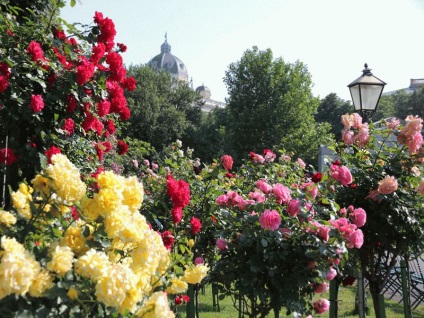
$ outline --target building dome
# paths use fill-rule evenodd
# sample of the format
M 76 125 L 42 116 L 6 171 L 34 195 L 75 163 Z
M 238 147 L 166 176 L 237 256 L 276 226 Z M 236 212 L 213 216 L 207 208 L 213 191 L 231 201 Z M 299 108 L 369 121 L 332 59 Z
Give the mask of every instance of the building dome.
M 211 92 L 210 89 L 202 84 L 201 86 L 197 87 L 195 91 L 201 95 L 199 96 L 203 96 L 201 97 L 206 100 L 210 100 L 211 96 Z
M 161 53 L 152 58 L 148 63 L 149 66 L 154 68 L 157 70 L 163 70 L 169 72 L 173 78 L 184 81 L 188 82 L 188 75 L 186 67 L 184 63 L 177 57 L 171 54 L 171 45 L 167 41 L 167 37 L 165 34 L 165 42 L 161 46 Z

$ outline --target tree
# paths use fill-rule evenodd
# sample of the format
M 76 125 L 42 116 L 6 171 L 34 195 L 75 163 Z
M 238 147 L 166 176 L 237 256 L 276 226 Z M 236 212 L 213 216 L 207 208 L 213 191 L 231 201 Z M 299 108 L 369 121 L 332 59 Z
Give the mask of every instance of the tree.
M 237 161 L 247 152 L 252 151 L 257 152 L 276 146 L 280 146 L 288 151 L 309 161 L 316 157 L 318 147 L 329 133 L 329 125 L 314 122 L 314 115 L 319 105 L 319 100 L 313 97 L 311 91 L 312 80 L 305 65 L 298 61 L 292 64 L 286 62 L 281 58 L 273 59 L 273 55 L 271 50 L 260 51 L 256 46 L 244 52 L 240 61 L 230 64 L 224 79 L 229 95 L 227 110 L 228 121 L 230 124 L 226 127 L 231 149 L 229 151 Z M 297 146 L 301 140 L 303 144 L 301 149 Z M 296 138 L 291 138 L 295 135 L 300 136 L 302 140 Z M 317 132 L 321 135 L 315 135 L 308 132 Z
M 134 66 L 131 65 L 128 69 L 128 74 L 132 76 L 137 80 L 139 84 L 133 92 L 128 92 L 126 96 L 133 115 L 129 121 L 129 125 L 124 129 L 127 136 L 149 142 L 155 149 L 159 151 L 165 146 L 176 140 L 182 138 L 187 129 L 195 131 L 200 122 L 201 111 L 199 101 L 201 97 L 189 87 L 188 84 L 180 81 L 176 82 L 172 79 L 169 73 L 163 72 L 158 72 L 147 66 L 140 65 Z
M 397 93 L 393 96 L 394 102 L 395 112 L 395 116 L 400 119 L 404 120 L 407 116 L 412 114 L 417 115 L 420 117 L 424 117 L 424 89 L 421 88 L 413 92 L 412 94 L 408 95 L 405 91 L 401 91 Z
M 331 93 L 321 100 L 316 114 L 315 115 L 315 120 L 318 122 L 328 122 L 331 126 L 331 131 L 335 136 L 337 140 L 341 140 L 341 131 L 343 127 L 341 123 L 341 116 L 352 111 L 353 107 L 351 103 L 340 98 L 335 93 Z

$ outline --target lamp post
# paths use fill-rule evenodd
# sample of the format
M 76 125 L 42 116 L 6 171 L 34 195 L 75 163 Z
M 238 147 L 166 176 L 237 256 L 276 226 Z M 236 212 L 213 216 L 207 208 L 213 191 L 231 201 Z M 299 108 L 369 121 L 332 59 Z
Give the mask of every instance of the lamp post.
M 376 110 L 377 106 L 383 90 L 386 83 L 382 81 L 373 75 L 365 62 L 363 73 L 364 74 L 348 85 L 351 95 L 355 110 L 360 113 L 363 118 L 363 122 L 367 122 L 369 118 L 373 115 Z

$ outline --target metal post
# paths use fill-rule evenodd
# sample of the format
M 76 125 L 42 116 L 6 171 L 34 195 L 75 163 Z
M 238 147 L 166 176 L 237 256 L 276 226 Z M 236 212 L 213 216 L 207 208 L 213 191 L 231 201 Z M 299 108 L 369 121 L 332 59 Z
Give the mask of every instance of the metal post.
M 188 295 L 190 299 L 190 300 L 186 305 L 186 317 L 189 318 L 195 318 L 195 302 L 194 287 L 192 284 L 188 284 L 187 296 Z
M 385 307 L 384 295 L 383 294 L 379 294 L 378 296 L 379 298 L 379 302 L 378 300 L 379 306 L 379 317 L 377 318 L 386 318 Z
M 400 264 L 401 266 L 401 275 L 402 287 L 403 297 L 404 317 L 407 318 L 411 318 L 411 307 L 409 301 L 410 301 L 410 297 L 408 288 L 407 283 L 407 279 L 406 264 L 404 260 L 401 260 Z
M 357 277 L 358 295 L 359 316 L 359 318 L 365 318 L 366 315 L 365 310 L 365 298 L 364 283 L 361 270 L 359 270 L 358 273 Z
M 337 294 L 338 285 L 336 279 L 334 279 L 330 281 L 330 295 L 329 299 L 330 303 L 329 318 L 336 318 L 338 317 L 337 312 Z

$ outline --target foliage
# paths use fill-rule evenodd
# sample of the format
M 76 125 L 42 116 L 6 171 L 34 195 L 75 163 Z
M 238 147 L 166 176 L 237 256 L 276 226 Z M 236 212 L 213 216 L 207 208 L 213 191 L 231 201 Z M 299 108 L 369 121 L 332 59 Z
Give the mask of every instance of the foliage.
M 0 211 L 1 256 L 0 267 L 1 286 L 0 291 L 0 304 L 2 315 L 8 317 L 14 312 L 16 316 L 29 315 L 83 317 L 92 316 L 103 317 L 118 316 L 134 314 L 138 317 L 172 317 L 164 290 L 171 294 L 186 291 L 187 283 L 198 284 L 206 274 L 207 268 L 203 265 L 193 266 L 190 252 L 171 254 L 164 245 L 161 236 L 149 227 L 145 217 L 139 213 L 144 193 L 142 184 L 134 177 L 122 177 L 110 171 L 101 172 L 89 182 L 88 193 L 86 184 L 82 182 L 78 169 L 62 154 L 52 155 L 52 163 L 47 166 L 32 180 L 31 185 L 21 184 L 19 190 L 12 193 L 14 212 Z
M 0 51 L 0 80 L 1 84 L 0 95 L 0 137 L 4 149 L 9 148 L 18 160 L 7 169 L 7 183 L 15 189 L 19 180 L 28 180 L 40 169 L 39 156 L 54 146 L 62 149 L 86 173 L 92 172 L 96 167 L 103 148 L 108 149 L 116 145 L 110 142 L 116 139 L 118 123 L 131 115 L 122 91 L 134 89 L 135 80 L 126 76 L 120 53 L 124 50 L 122 45 L 115 46 L 114 37 L 116 33 L 112 20 L 99 13 L 95 14 L 95 24 L 81 32 L 56 16 L 58 10 L 63 5 L 62 1 L 52 1 L 32 19 L 19 19 L 21 12 L 19 8 L 8 6 L 0 12 L 0 41 L 2 45 Z M 64 31 L 65 26 L 69 28 L 70 35 L 66 35 Z M 112 140 L 108 140 L 109 136 L 116 134 Z M 110 147 L 103 147 L 107 140 Z
M 375 310 L 378 311 L 378 297 L 398 256 L 406 257 L 412 253 L 419 253 L 423 250 L 424 229 L 422 221 L 424 217 L 423 205 L 424 201 L 422 176 L 423 172 L 422 163 L 422 119 L 418 117 L 408 116 L 404 126 L 399 125 L 399 121 L 395 119 L 389 122 L 383 120 L 373 124 L 362 124 L 362 118 L 357 114 L 343 116 L 345 143 L 339 145 L 337 152 L 342 162 L 348 166 L 353 176 L 353 184 L 349 187 L 341 188 L 338 194 L 338 203 L 343 204 L 350 204 L 362 206 L 367 212 L 367 224 L 363 227 L 364 237 L 364 245 L 358 252 L 363 275 L 369 282 L 373 297 Z
M 177 139 L 180 139 L 191 130 L 196 134 L 196 128 L 200 123 L 200 117 L 201 113 L 198 94 L 191 89 L 188 84 L 182 81 L 174 81 L 168 72 L 158 72 L 150 67 L 140 65 L 136 66 L 130 65 L 127 71 L 140 83 L 135 90 L 126 94 L 127 99 L 132 111 L 132 116 L 129 121 L 130 125 L 123 131 L 127 136 L 145 141 L 151 144 L 157 151 L 161 151 L 165 147 Z
M 300 62 L 289 64 L 281 58 L 273 59 L 273 55 L 271 50 L 260 51 L 256 46 L 246 51 L 238 62 L 230 64 L 225 76 L 224 81 L 227 87 L 229 96 L 227 108 L 228 124 L 225 129 L 231 144 L 227 150 L 235 158 L 236 162 L 240 162 L 244 155 L 250 151 L 260 152 L 264 149 L 283 148 L 308 161 L 316 158 L 316 150 L 328 133 L 329 127 L 315 122 L 314 115 L 319 105 L 319 101 L 312 96 L 311 87 L 312 81 L 305 65 Z M 302 149 L 298 148 L 297 138 L 290 138 L 295 133 L 306 136 L 304 145 Z M 320 131 L 321 135 L 313 138 L 311 134 L 307 134 L 308 131 Z
M 350 102 L 344 100 L 340 98 L 334 93 L 331 93 L 324 98 L 320 100 L 320 104 L 315 115 L 315 120 L 318 122 L 328 122 L 331 126 L 331 133 L 336 137 L 336 141 L 341 139 L 341 131 L 343 126 L 341 125 L 340 120 L 341 116 L 345 114 L 350 112 L 353 108 Z

